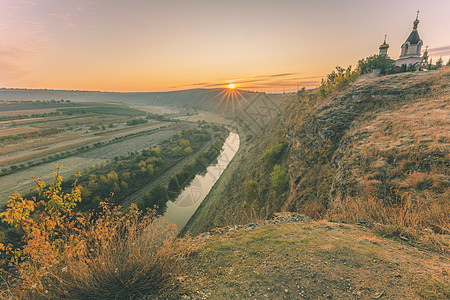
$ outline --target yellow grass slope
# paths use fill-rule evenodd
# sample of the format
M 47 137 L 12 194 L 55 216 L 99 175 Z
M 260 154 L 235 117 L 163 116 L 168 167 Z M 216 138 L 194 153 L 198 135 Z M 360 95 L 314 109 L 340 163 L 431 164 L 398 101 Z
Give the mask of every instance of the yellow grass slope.
M 314 107 L 308 115 L 298 116 L 290 115 L 295 121 L 288 131 L 291 143 L 291 194 L 283 208 L 287 210 L 296 210 L 314 216 L 327 216 L 341 221 L 381 223 L 403 228 L 427 228 L 439 234 L 450 233 L 450 90 L 450 68 L 445 68 L 438 71 L 426 73 L 422 72 L 399 74 L 358 81 L 342 91 L 333 95 Z

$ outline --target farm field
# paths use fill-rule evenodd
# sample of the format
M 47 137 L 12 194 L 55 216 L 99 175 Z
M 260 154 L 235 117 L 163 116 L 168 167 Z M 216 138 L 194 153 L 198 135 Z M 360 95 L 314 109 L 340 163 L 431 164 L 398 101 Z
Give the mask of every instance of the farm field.
M 90 167 L 98 165 L 112 159 L 153 146 L 182 130 L 198 127 L 193 123 L 170 120 L 147 109 L 147 112 L 117 104 L 93 103 L 78 103 L 75 108 L 66 103 L 51 103 L 48 108 L 45 104 L 34 104 L 36 108 L 52 110 L 45 113 L 27 114 L 31 105 L 9 105 L 0 105 L 0 110 L 7 109 L 10 116 L 0 122 L 0 205 L 4 205 L 15 190 L 23 194 L 32 191 L 35 184 L 32 177 L 41 178 L 45 181 L 51 180 L 57 165 L 65 166 L 59 173 L 65 178 L 69 178 L 79 172 L 88 171 Z
M 65 134 L 52 139 L 50 138 L 39 139 L 29 143 L 24 143 L 17 145 L 11 145 L 0 151 L 3 155 L 0 159 L 0 166 L 8 166 L 12 164 L 22 163 L 31 159 L 39 159 L 46 155 L 53 154 L 62 151 L 64 151 L 83 146 L 91 146 L 95 143 L 101 141 L 106 141 L 123 136 L 133 134 L 138 134 L 141 132 L 147 131 L 170 125 L 172 123 L 166 122 L 155 122 L 133 128 L 124 128 L 113 131 L 105 132 L 100 135 L 96 133 L 87 134 L 71 133 L 64 132 Z
M 66 151 L 76 147 L 82 147 L 94 143 L 143 130 L 150 130 L 158 127 L 162 120 L 152 120 L 142 119 L 142 124 L 137 124 L 133 126 L 127 126 L 127 122 L 136 118 L 146 116 L 145 112 L 122 105 L 112 104 L 80 103 L 55 103 L 51 102 L 47 103 L 28 101 L 17 101 L 15 106 L 14 102 L 0 103 L 0 112 L 7 111 L 14 116 L 0 117 L 0 142 L 0 162 L 1 174 L 10 173 L 12 169 L 22 168 L 26 164 L 36 164 L 36 160 L 48 159 L 47 155 L 59 155 L 61 151 Z M 50 109 L 58 111 L 39 113 L 39 109 Z M 31 114 L 26 114 L 33 106 L 37 113 Z M 164 126 L 168 124 L 160 124 Z
M 47 182 L 51 180 L 58 164 L 64 166 L 60 173 L 64 178 L 68 178 L 79 172 L 82 172 L 92 166 L 103 163 L 117 156 L 126 155 L 130 152 L 139 151 L 150 147 L 157 144 L 161 141 L 175 134 L 180 130 L 187 129 L 194 126 L 187 124 L 183 125 L 154 132 L 148 135 L 140 136 L 99 148 L 52 162 L 37 166 L 11 174 L 0 177 L 0 205 L 6 204 L 9 196 L 16 191 L 22 193 L 26 193 L 33 190 L 34 182 L 31 177 L 40 178 Z
M 21 104 L 23 101 L 11 102 L 6 103 L 0 100 L 0 117 L 8 117 L 20 115 L 25 115 L 40 114 L 52 112 L 56 112 L 58 109 L 67 108 L 72 108 L 85 107 L 89 104 L 81 103 L 75 103 L 71 102 L 69 103 L 63 102 L 57 103 L 57 101 L 48 103 L 40 102 L 26 101 L 26 104 Z

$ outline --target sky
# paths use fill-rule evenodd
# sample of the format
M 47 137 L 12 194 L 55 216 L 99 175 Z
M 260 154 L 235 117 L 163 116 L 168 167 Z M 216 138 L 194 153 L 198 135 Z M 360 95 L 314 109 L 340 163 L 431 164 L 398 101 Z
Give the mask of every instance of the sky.
M 322 78 L 337 66 L 357 65 L 358 60 L 377 53 L 386 33 L 390 46 L 388 55 L 395 60 L 399 55 L 401 44 L 407 39 L 418 9 L 420 22 L 418 32 L 434 62 L 442 55 L 445 63 L 450 57 L 450 0 L 380 0 L 376 1 L 360 0 L 230 0 L 226 1 L 208 0 L 0 0 L 0 88 L 36 88 L 128 92 L 180 90 L 184 89 L 224 87 L 231 82 L 241 89 L 272 92 L 292 91 L 302 87 L 311 88 L 319 85 Z

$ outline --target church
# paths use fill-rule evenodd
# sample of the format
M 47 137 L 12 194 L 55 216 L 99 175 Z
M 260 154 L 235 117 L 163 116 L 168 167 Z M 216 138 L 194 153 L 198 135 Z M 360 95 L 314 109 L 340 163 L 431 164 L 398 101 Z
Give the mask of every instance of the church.
M 426 69 L 428 65 L 428 53 L 427 48 L 424 53 L 421 57 L 421 48 L 424 42 L 419 38 L 418 28 L 419 20 L 418 18 L 419 12 L 417 12 L 417 16 L 413 23 L 413 29 L 406 41 L 402 44 L 401 49 L 401 53 L 399 57 L 395 62 L 395 69 L 398 73 L 401 69 L 403 65 L 405 69 L 413 67 L 417 70 L 422 69 Z M 382 45 L 379 46 L 379 54 L 388 57 L 387 51 L 388 53 L 389 44 L 386 43 L 386 35 L 385 39 Z

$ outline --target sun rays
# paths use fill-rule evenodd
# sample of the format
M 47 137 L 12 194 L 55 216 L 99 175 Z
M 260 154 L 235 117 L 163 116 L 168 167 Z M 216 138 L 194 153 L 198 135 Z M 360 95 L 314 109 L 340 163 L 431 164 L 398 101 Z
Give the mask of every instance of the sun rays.
M 236 87 L 236 85 L 231 83 L 229 85 L 213 98 L 212 97 L 211 102 L 220 97 L 220 98 L 215 107 L 215 109 L 221 108 L 219 107 L 222 106 L 224 107 L 220 110 L 222 114 L 224 114 L 229 106 L 230 104 L 232 112 L 234 118 L 236 114 L 236 109 L 238 106 L 241 110 L 243 109 L 241 101 L 245 101 L 247 104 L 247 100 L 245 98 Z

